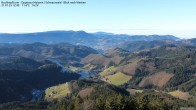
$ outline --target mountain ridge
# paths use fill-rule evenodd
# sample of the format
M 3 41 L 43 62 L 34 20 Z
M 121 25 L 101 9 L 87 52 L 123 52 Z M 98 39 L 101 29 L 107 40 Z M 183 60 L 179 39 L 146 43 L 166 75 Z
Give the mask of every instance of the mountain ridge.
M 176 37 L 171 35 L 136 35 L 118 34 L 106 33 L 102 32 L 94 33 L 88 33 L 84 31 L 47 31 L 45 32 L 25 33 L 12 34 L 6 33 L 7 34 L 1 33 L 0 34 L 0 43 L 30 43 L 39 42 L 48 44 L 61 43 L 70 43 L 76 45 L 84 45 L 99 50 L 105 50 L 106 48 L 110 48 L 117 44 L 120 44 L 127 41 L 145 41 L 160 40 L 169 39 L 173 40 L 177 40 L 180 39 Z

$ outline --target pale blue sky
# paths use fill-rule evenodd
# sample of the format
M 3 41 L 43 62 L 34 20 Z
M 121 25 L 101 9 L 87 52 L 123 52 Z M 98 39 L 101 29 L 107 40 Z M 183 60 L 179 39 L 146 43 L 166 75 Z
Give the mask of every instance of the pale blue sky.
M 45 5 L 37 7 L 25 8 L 26 7 L 14 8 L 10 8 L 0 7 L 0 32 L 13 33 L 45 31 L 56 30 L 83 30 L 89 32 L 103 31 L 115 33 L 129 34 L 133 35 L 134 34 L 142 35 L 143 34 L 149 35 L 150 34 L 162 34 L 160 35 L 169 34 L 176 35 L 177 37 L 188 38 L 192 37 L 196 37 L 196 0 L 82 0 L 87 2 L 85 5 Z M 30 1 L 32 0 L 25 0 Z

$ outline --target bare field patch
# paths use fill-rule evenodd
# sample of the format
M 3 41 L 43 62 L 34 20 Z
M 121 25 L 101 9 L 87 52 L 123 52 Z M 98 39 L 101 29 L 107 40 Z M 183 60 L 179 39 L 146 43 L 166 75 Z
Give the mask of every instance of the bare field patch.
M 142 79 L 142 80 L 139 84 L 140 87 L 145 87 L 149 85 L 152 85 L 160 87 L 164 86 L 173 76 L 173 74 L 171 74 L 164 72 L 160 72 L 155 74 L 154 74 L 150 76 L 148 76 Z
M 135 69 L 136 71 L 138 61 L 135 61 L 126 65 L 124 65 L 120 67 L 119 66 L 119 71 L 125 72 L 126 73 L 130 75 L 134 75 L 135 73 Z
M 118 65 L 124 58 L 125 57 L 115 56 L 112 58 L 111 59 L 114 63 Z
M 86 88 L 82 90 L 77 94 L 82 98 L 89 96 L 90 96 L 90 95 L 94 90 L 94 88 L 93 87 L 89 88 Z
M 177 90 L 175 91 L 167 93 L 175 97 L 183 100 L 187 100 L 192 97 L 188 92 L 184 92 Z
M 83 59 L 82 59 L 81 63 L 86 64 L 90 63 L 96 65 L 98 65 L 107 66 L 110 62 L 111 61 L 110 58 L 108 58 L 100 54 L 91 54 L 89 55 Z

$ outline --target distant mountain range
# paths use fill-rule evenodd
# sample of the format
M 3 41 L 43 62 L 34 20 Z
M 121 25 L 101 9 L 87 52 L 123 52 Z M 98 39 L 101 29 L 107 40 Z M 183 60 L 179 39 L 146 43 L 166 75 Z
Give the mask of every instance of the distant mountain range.
M 176 37 L 171 35 L 148 35 L 150 36 L 144 35 L 132 35 L 120 34 L 116 34 L 101 32 L 93 33 L 89 33 L 82 31 L 49 31 L 47 32 L 28 33 L 18 34 L 6 34 L 4 33 L 0 34 L 0 43 L 33 43 L 37 42 L 50 44 L 59 43 L 70 43 L 76 45 L 84 45 L 99 50 L 104 50 L 112 47 L 115 45 L 122 44 L 120 43 L 131 41 L 144 41 L 163 40 L 169 39 L 172 40 L 176 40 L 180 39 Z

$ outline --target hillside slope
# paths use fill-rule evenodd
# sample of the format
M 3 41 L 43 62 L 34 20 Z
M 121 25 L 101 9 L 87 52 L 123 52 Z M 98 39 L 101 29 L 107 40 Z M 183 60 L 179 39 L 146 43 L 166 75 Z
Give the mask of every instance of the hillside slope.
M 194 78 L 196 71 L 196 47 L 186 46 L 165 45 L 159 47 L 153 48 L 151 49 L 128 54 L 126 53 L 122 60 L 121 60 L 119 64 L 107 66 L 109 67 L 102 70 L 104 71 L 100 73 L 101 78 L 107 76 L 118 73 L 118 72 L 122 72 L 133 77 L 132 78 L 127 84 L 124 85 L 129 88 L 133 87 L 144 88 L 153 88 L 166 89 L 164 90 L 170 89 L 174 89 L 180 85 Z M 96 63 L 90 63 L 96 65 Z M 97 60 L 92 60 L 95 61 Z

